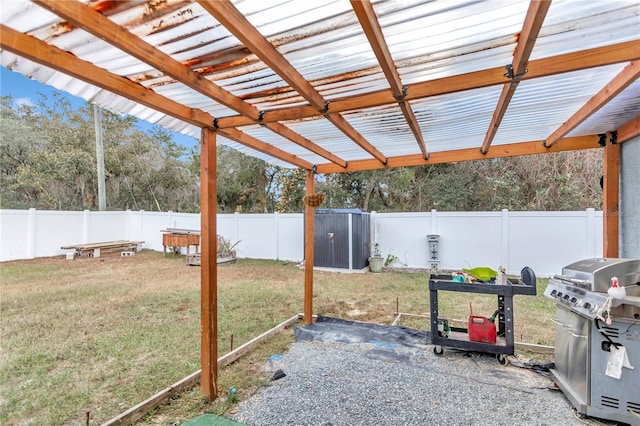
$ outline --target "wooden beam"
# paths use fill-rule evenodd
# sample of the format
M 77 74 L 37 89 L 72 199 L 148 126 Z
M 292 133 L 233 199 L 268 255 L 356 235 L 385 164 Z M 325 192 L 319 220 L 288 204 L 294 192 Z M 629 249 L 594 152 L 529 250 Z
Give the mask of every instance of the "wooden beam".
M 603 197 L 603 256 L 608 257 L 615 258 L 619 257 L 619 186 L 620 164 L 620 153 L 621 149 L 620 144 L 607 143 L 604 150 L 604 174 Z
M 235 349 L 219 359 L 218 362 L 220 366 L 225 366 L 234 362 L 252 349 L 256 345 L 265 341 L 270 337 L 278 332 L 281 332 L 300 320 L 300 315 L 296 314 L 278 325 L 254 338 Z
M 354 11 L 382 69 L 390 85 L 393 95 L 397 98 L 403 98 L 403 89 L 401 81 L 380 25 L 370 0 L 351 0 L 351 4 Z
M 316 110 L 321 111 L 325 109 L 325 101 L 316 90 L 252 24 L 240 12 L 230 1 L 209 1 L 199 0 L 198 3 L 213 16 L 252 52 L 257 56 L 311 104 Z
M 164 389 L 147 399 L 132 407 L 120 414 L 104 422 L 99 426 L 111 426 L 134 425 L 139 420 L 145 417 L 149 412 L 166 403 L 170 398 L 183 391 L 192 389 L 201 376 L 201 370 L 199 370 Z
M 264 124 L 265 127 L 295 143 L 324 158 L 342 167 L 346 167 L 348 162 L 328 151 L 311 141 L 278 122 Z
M 71 54 L 31 36 L 25 35 L 4 25 L 0 24 L 0 47 L 15 54 L 58 71 L 136 102 L 163 113 L 199 127 L 212 126 L 213 117 L 201 110 L 187 107 L 171 100 L 125 78 L 113 74 L 88 62 L 82 60 Z
M 348 137 L 364 150 L 371 155 L 383 165 L 385 165 L 387 161 L 386 157 L 349 124 L 347 120 L 339 114 L 327 114 L 325 117 Z
M 528 73 L 522 78 L 526 80 L 593 68 L 636 60 L 640 59 L 640 40 L 633 40 L 616 44 L 578 51 L 547 58 L 530 61 L 528 65 Z
M 514 82 L 503 85 L 501 93 L 496 107 L 493 113 L 491 121 L 483 142 L 479 151 L 483 154 L 487 153 L 504 116 L 514 94 L 517 88 L 519 82 Z
M 323 115 L 335 126 L 373 157 L 384 164 L 386 159 L 380 152 L 349 124 L 344 118 L 337 114 L 328 113 L 327 109 L 328 105 L 322 97 L 316 90 L 300 73 L 235 7 L 230 1 L 207 1 L 199 0 L 200 5 L 212 15 L 249 49 L 303 97 L 319 114 Z
M 481 148 L 481 153 L 486 154 L 492 142 L 504 116 L 521 78 L 526 74 L 528 61 L 551 3 L 551 0 L 532 0 L 529 6 L 518 41 L 511 66 L 512 80 L 510 83 L 504 85 L 486 135 Z
M 380 25 L 370 0 L 351 0 L 351 4 L 357 16 L 371 46 L 390 86 L 394 97 L 399 100 L 403 100 L 405 96 L 404 89 L 402 83 Z M 412 132 L 425 159 L 428 158 L 425 142 L 419 125 L 416 119 L 410 104 L 404 101 L 399 104 L 403 114 Z
M 218 311 L 217 298 L 217 238 L 216 221 L 217 199 L 216 176 L 216 133 L 210 129 L 203 129 L 201 139 L 201 163 L 200 170 L 201 192 L 200 202 L 201 206 L 201 324 L 202 328 L 201 337 L 201 390 L 210 402 L 217 397 L 218 383 L 218 366 L 217 315 Z
M 305 211 L 304 215 L 305 221 L 305 230 L 304 251 L 305 255 L 304 264 L 304 276 L 305 280 L 304 287 L 304 308 L 303 312 L 305 325 L 313 322 L 313 283 L 314 251 L 314 231 L 315 209 L 309 206 L 305 206 Z M 306 195 L 312 195 L 315 191 L 315 177 L 313 171 L 306 170 L 305 179 L 305 191 Z
M 117 24 L 93 9 L 80 2 L 74 1 L 34 0 L 35 3 L 63 18 L 75 26 L 84 30 L 103 40 L 178 81 L 182 82 L 196 91 L 224 105 L 229 108 L 254 120 L 258 120 L 259 112 L 255 107 L 221 88 L 173 58 Z
M 190 108 L 171 100 L 125 78 L 113 74 L 88 62 L 79 59 L 75 56 L 56 47 L 43 42 L 34 37 L 28 36 L 0 24 L 0 46 L 4 49 L 98 87 L 137 102 L 155 110 L 202 128 L 213 127 L 213 117 L 202 110 Z M 232 128 L 219 131 L 221 135 L 298 167 L 309 169 L 313 168 L 310 163 Z
M 136 36 L 93 9 L 78 2 L 64 2 L 49 0 L 35 0 L 35 3 L 49 10 L 78 27 L 83 29 L 158 70 L 198 92 L 235 111 L 255 121 L 259 120 L 260 112 L 253 106 L 240 98 L 221 88 L 177 60 Z M 276 133 L 311 151 L 339 164 L 347 164 L 316 145 L 277 122 L 272 126 L 266 126 Z M 319 149 L 326 154 L 319 154 Z
M 412 132 L 421 151 L 422 155 L 424 159 L 428 159 L 429 155 L 428 150 L 427 152 L 426 144 L 423 137 L 422 132 L 411 106 L 408 102 L 401 102 L 399 105 L 404 116 Z
M 574 114 L 557 129 L 548 136 L 543 143 L 547 148 L 551 146 L 586 120 L 605 105 L 636 80 L 640 74 L 640 61 L 632 61 L 602 89 L 597 93 Z
M 527 72 L 527 67 L 530 56 L 551 4 L 551 0 L 531 0 L 523 25 L 523 27 L 519 35 L 512 64 L 514 76 L 524 76 Z
M 368 170 L 384 168 L 405 167 L 475 160 L 547 153 L 564 151 L 600 148 L 598 135 L 565 138 L 549 149 L 543 147 L 541 141 L 533 141 L 496 145 L 484 156 L 477 148 L 473 148 L 436 152 L 431 152 L 428 160 L 423 159 L 419 154 L 394 157 L 389 157 L 387 165 L 383 166 L 378 162 L 370 160 L 349 161 L 347 168 L 339 168 L 330 163 L 318 165 L 316 170 L 318 174 L 335 173 Z
M 235 141 L 258 151 L 296 166 L 305 169 L 310 170 L 314 167 L 311 163 L 296 156 L 265 143 L 247 134 L 236 129 L 219 129 L 218 132 L 219 135 Z
M 621 43 L 529 61 L 528 66 L 528 71 L 521 80 L 527 80 L 618 63 L 631 61 L 640 59 L 640 40 L 634 40 Z M 407 86 L 407 94 L 405 101 L 418 99 L 507 83 L 504 66 L 454 76 L 441 78 L 413 84 Z M 398 103 L 391 90 L 381 90 L 351 97 L 332 99 L 330 108 L 333 113 L 393 104 Z M 262 123 L 277 121 L 294 120 L 323 115 L 310 106 L 301 106 L 265 111 Z M 245 117 L 233 116 L 219 118 L 218 125 L 222 128 L 256 124 Z
M 144 417 L 151 411 L 164 404 L 168 400 L 178 393 L 184 390 L 192 389 L 201 378 L 201 370 L 198 370 L 166 388 L 151 397 L 109 420 L 100 426 L 119 426 L 127 424 L 133 424 Z M 218 366 L 223 367 L 230 364 L 238 359 L 259 343 L 263 342 L 273 335 L 284 330 L 302 319 L 302 314 L 296 314 L 278 325 L 256 337 L 218 359 Z
M 617 137 L 618 143 L 622 143 L 637 137 L 640 136 L 640 116 L 639 116 L 626 123 L 617 129 Z

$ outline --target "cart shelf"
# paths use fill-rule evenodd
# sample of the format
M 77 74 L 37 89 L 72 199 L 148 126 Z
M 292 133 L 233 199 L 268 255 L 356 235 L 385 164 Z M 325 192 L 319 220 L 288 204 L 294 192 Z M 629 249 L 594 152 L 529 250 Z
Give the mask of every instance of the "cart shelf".
M 432 276 L 429 282 L 431 318 L 431 343 L 435 345 L 434 350 L 435 355 L 442 355 L 445 347 L 495 354 L 501 363 L 506 364 L 506 355 L 514 355 L 513 304 L 513 296 L 517 294 L 536 296 L 536 281 L 535 274 L 531 268 L 525 267 L 521 272 L 521 279 L 509 279 L 509 284 L 503 285 L 484 283 L 463 283 L 451 280 L 451 277 L 441 276 Z M 471 341 L 467 329 L 461 328 L 453 328 L 446 338 L 438 333 L 439 308 L 438 303 L 438 291 L 450 291 L 477 294 L 497 295 L 498 315 L 497 334 L 496 343 L 490 343 Z

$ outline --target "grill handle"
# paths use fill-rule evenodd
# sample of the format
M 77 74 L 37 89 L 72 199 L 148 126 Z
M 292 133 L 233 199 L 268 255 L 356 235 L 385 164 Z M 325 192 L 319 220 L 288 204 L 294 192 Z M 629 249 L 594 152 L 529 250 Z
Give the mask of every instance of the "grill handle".
M 591 282 L 592 281 L 575 278 L 569 277 L 562 275 L 554 275 L 553 278 L 557 280 L 573 284 L 581 287 L 585 287 L 586 286 L 591 287 Z

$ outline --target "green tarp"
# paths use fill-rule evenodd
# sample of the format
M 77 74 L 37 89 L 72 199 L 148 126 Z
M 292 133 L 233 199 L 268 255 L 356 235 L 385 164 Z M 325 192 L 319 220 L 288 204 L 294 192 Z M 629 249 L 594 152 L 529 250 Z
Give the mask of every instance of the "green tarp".
M 229 419 L 219 416 L 212 414 L 204 414 L 182 424 L 182 426 L 240 426 L 241 424 Z

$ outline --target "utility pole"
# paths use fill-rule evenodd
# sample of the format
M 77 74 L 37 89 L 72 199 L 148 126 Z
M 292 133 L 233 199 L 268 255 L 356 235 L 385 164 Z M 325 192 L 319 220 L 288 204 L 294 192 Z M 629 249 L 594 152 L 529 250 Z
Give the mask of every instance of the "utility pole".
M 94 105 L 94 120 L 96 139 L 96 155 L 97 167 L 98 189 L 98 206 L 100 211 L 105 211 L 106 209 L 105 173 L 104 158 L 103 135 L 102 129 L 101 110 L 95 103 Z

